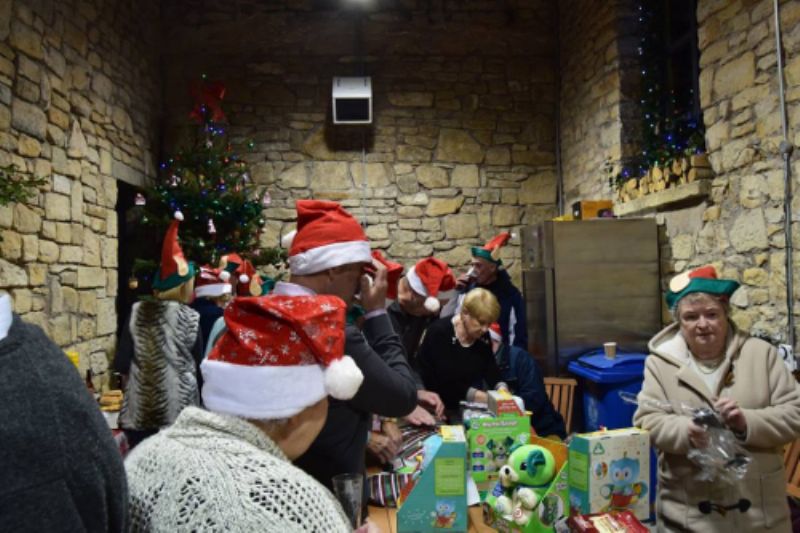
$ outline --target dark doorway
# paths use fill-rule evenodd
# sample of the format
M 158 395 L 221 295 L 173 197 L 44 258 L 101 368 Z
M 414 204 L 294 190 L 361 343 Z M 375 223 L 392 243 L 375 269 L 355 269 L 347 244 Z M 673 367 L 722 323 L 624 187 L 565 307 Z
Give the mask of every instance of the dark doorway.
M 152 243 L 142 238 L 139 221 L 141 217 L 141 208 L 136 205 L 137 194 L 142 194 L 142 189 L 118 180 L 118 197 L 116 209 L 118 221 L 118 289 L 116 303 L 116 308 L 118 319 L 118 334 L 124 321 L 127 320 L 133 303 L 138 300 L 140 294 L 146 294 L 150 291 L 141 282 L 137 281 L 138 286 L 134 287 L 130 282 L 133 275 L 133 270 L 135 259 L 149 255 L 144 249 L 152 247 Z

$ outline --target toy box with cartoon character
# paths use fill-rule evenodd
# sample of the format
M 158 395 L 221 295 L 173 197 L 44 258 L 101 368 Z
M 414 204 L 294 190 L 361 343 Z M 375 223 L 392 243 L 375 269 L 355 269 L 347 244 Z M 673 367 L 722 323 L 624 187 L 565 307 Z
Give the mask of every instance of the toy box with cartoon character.
M 512 449 L 508 461 L 499 471 L 499 480 L 487 495 L 484 501 L 484 520 L 499 531 L 504 532 L 538 533 L 556 531 L 557 524 L 564 524 L 568 515 L 567 447 L 562 443 L 534 436 L 530 444 L 520 445 Z
M 650 445 L 648 432 L 637 428 L 626 428 L 574 435 L 569 446 L 569 491 L 571 514 L 604 513 L 613 510 L 631 510 L 640 520 L 647 520 L 650 514 L 648 497 L 650 474 Z
M 397 533 L 430 533 L 446 530 L 452 532 L 466 532 L 468 525 L 467 517 L 466 472 L 466 440 L 462 426 L 440 426 L 441 442 L 438 448 L 427 453 L 433 454 L 431 459 L 425 458 L 426 464 L 397 512 Z
M 467 434 L 469 445 L 469 470 L 472 477 L 480 489 L 488 490 L 498 478 L 498 472 L 501 467 L 506 464 L 512 446 L 528 443 L 531 434 L 530 417 L 526 415 L 504 415 L 500 417 L 474 418 L 469 421 Z

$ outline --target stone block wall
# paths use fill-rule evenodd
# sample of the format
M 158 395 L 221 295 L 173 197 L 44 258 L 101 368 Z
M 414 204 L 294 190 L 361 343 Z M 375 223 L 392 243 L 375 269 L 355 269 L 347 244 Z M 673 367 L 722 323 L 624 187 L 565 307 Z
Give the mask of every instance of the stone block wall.
M 640 136 L 637 92 L 639 75 L 636 60 L 636 47 L 638 43 L 635 4 L 626 0 L 599 2 L 588 0 L 568 0 L 559 2 L 559 47 L 560 65 L 559 124 L 564 197 L 567 213 L 572 202 L 579 199 L 610 199 L 614 197 L 609 186 L 605 166 L 607 159 L 617 169 L 622 162 L 636 156 L 638 149 L 637 140 Z
M 459 267 L 469 260 L 468 246 L 483 242 L 501 230 L 511 230 L 555 215 L 555 105 L 556 101 L 555 8 L 544 0 L 496 2 L 470 0 L 463 2 L 384 1 L 363 12 L 323 7 L 325 2 L 274 2 L 270 5 L 242 0 L 225 4 L 214 2 L 176 2 L 168 9 L 190 14 L 179 27 L 167 28 L 167 104 L 178 139 L 188 108 L 186 86 L 202 72 L 227 84 L 226 104 L 233 141 L 241 146 L 251 139 L 256 144 L 246 157 L 251 164 L 253 180 L 269 187 L 272 201 L 262 242 L 266 246 L 277 246 L 280 235 L 294 228 L 294 200 L 308 197 L 337 199 L 367 224 L 366 230 L 375 247 L 386 249 L 388 256 L 408 265 L 432 253 Z M 332 77 L 370 74 L 374 92 L 374 125 L 368 127 L 332 126 L 330 113 Z M 519 282 L 518 241 L 504 252 Z M 178 19 L 165 11 L 166 21 Z M 205 43 L 201 55 L 196 43 Z
M 40 325 L 59 346 L 80 352 L 85 367 L 91 354 L 110 351 L 115 343 L 118 252 L 116 202 L 119 179 L 139 183 L 154 169 L 160 98 L 157 46 L 158 2 L 90 1 L 67 0 L 63 1 L 0 0 L 0 165 L 12 163 L 48 180 L 29 203 L 0 207 L 0 288 L 12 294 L 15 310 L 28 322 Z

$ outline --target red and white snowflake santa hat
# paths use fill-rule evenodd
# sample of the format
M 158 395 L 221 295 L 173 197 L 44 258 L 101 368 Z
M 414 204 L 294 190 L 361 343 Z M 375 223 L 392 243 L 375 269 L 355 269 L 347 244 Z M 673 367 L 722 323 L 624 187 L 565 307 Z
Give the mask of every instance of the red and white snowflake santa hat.
M 200 367 L 204 381 L 202 396 L 206 408 L 212 411 L 246 418 L 267 420 L 291 417 L 329 395 L 337 399 L 346 400 L 354 396 L 363 381 L 363 375 L 351 357 L 344 355 L 346 305 L 338 297 L 326 295 L 304 296 L 287 296 L 272 295 L 263 297 L 237 298 L 225 309 L 224 318 L 227 329 Z
M 372 263 L 372 258 L 369 243 L 363 229 L 356 219 L 345 210 L 336 202 L 320 200 L 298 200 L 296 204 L 297 214 L 297 230 L 291 243 L 288 259 L 291 273 L 297 275 L 307 275 L 317 273 L 338 266 L 355 263 Z
M 229 272 L 223 269 L 218 268 L 214 268 L 209 265 L 202 265 L 200 269 L 195 281 L 195 297 L 217 297 L 232 293 L 232 287 L 229 281 L 231 276 Z
M 374 250 L 372 253 L 372 257 L 386 267 L 387 273 L 387 285 L 386 298 L 390 300 L 396 300 L 398 292 L 398 284 L 404 269 L 403 265 L 392 261 L 384 257 L 382 253 L 378 250 Z
M 446 262 L 432 257 L 428 257 L 417 262 L 409 271 L 406 276 L 410 286 L 413 291 L 425 297 L 424 307 L 429 311 L 434 313 L 439 311 L 441 307 L 440 300 L 452 299 L 456 294 L 455 290 L 456 282 L 455 277 Z

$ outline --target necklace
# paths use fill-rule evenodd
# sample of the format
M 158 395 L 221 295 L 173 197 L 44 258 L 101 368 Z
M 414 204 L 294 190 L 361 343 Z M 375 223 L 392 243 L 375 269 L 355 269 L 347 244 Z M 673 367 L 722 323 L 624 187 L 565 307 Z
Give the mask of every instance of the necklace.
M 708 365 L 701 363 L 700 359 L 694 358 L 697 369 L 704 374 L 709 375 L 717 371 L 726 358 L 721 357 L 712 365 Z

